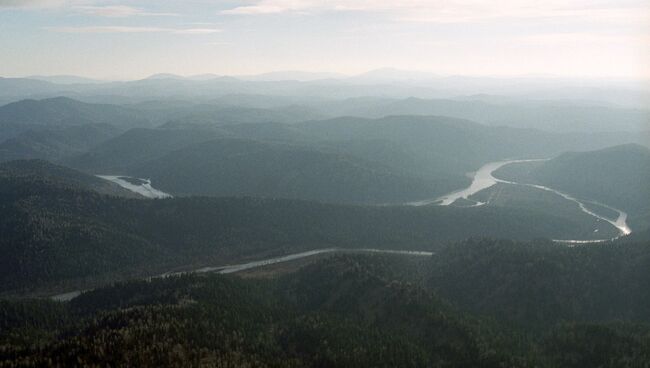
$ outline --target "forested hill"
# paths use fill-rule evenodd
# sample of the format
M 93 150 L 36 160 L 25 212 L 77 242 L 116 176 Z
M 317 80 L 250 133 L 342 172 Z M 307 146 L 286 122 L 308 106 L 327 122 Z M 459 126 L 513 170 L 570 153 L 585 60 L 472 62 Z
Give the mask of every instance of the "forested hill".
M 5 141 L 0 143 L 0 162 L 22 159 L 46 159 L 52 161 L 57 161 L 69 156 L 78 155 L 120 133 L 119 129 L 107 124 L 88 124 L 88 125 L 64 127 L 62 128 L 45 128 L 42 130 L 29 130 Z
M 610 321 L 606 318 L 582 322 L 562 322 L 562 313 L 549 317 L 544 325 L 537 328 L 502 319 L 485 318 L 482 313 L 472 314 L 438 296 L 418 281 L 420 275 L 430 272 L 435 264 L 393 255 L 336 255 L 306 266 L 298 271 L 270 279 L 241 279 L 236 276 L 196 275 L 130 282 L 86 293 L 68 303 L 37 301 L 0 302 L 0 365 L 40 366 L 109 364 L 113 366 L 135 365 L 143 367 L 227 366 L 328 367 L 538 367 L 542 368 L 641 367 L 650 359 L 650 328 L 646 325 Z M 531 299 L 529 304 L 515 303 L 510 309 L 524 309 L 530 313 L 548 314 L 547 306 Z M 553 275 L 537 272 L 534 280 L 553 282 Z M 495 257 L 494 266 L 509 267 L 508 258 Z M 549 287 L 547 296 L 562 298 L 562 291 Z M 472 293 L 486 285 L 476 283 L 466 287 Z M 462 264 L 452 263 L 452 272 L 463 273 Z M 499 290 L 518 290 L 509 284 L 495 286 Z M 501 293 L 504 303 L 519 295 Z M 583 273 L 585 264 L 579 262 L 575 275 Z
M 637 238 L 633 241 L 624 238 L 613 242 L 570 247 L 548 241 L 516 242 L 505 240 L 470 240 L 441 248 L 431 260 L 428 269 L 429 274 L 428 285 L 439 294 L 465 310 L 488 315 L 514 323 L 540 328 L 561 320 L 589 322 L 600 321 L 622 321 L 650 323 L 650 259 L 650 241 Z
M 3 291 L 57 286 L 75 289 L 72 284 L 86 285 L 102 278 L 107 279 L 148 275 L 163 272 L 175 267 L 196 264 L 220 265 L 237 260 L 283 254 L 300 250 L 335 247 L 361 248 L 431 249 L 445 242 L 476 236 L 483 236 L 528 239 L 540 237 L 571 238 L 581 227 L 564 219 L 520 209 L 486 207 L 482 208 L 371 206 L 344 206 L 302 201 L 244 198 L 204 198 L 198 197 L 157 200 L 124 199 L 103 195 L 81 185 L 67 185 L 71 180 L 48 179 L 47 175 L 12 175 L 10 170 L 0 177 L 0 226 L 3 235 L 0 241 L 0 281 Z M 42 161 L 9 163 L 17 167 L 25 163 L 40 166 L 50 166 Z M 79 173 L 55 167 L 73 178 Z M 83 174 L 78 181 L 88 180 Z
M 642 230 L 650 227 L 650 149 L 639 145 L 630 144 L 611 147 L 595 151 L 565 153 L 542 164 L 532 165 L 518 169 L 514 165 L 498 170 L 495 175 L 502 178 L 540 183 L 584 199 L 597 201 L 624 210 L 630 214 L 630 224 L 634 230 Z
M 235 139 L 217 139 L 183 148 L 129 170 L 136 175 L 152 179 L 158 189 L 178 195 L 247 196 L 274 198 L 288 198 L 314 200 L 335 203 L 402 203 L 428 198 L 454 189 L 453 184 L 440 180 L 434 181 L 415 176 L 402 175 L 393 171 L 390 167 L 348 155 L 309 148 L 304 146 Z
M 0 141 L 14 137 L 25 131 L 58 128 L 96 124 L 107 124 L 126 127 L 142 126 L 151 124 L 150 120 L 143 113 L 127 107 L 107 104 L 90 104 L 63 97 L 58 97 L 42 100 L 24 100 L 0 106 Z
M 199 277 L 194 276 L 130 283 L 90 293 L 63 305 L 29 302 L 0 303 L 0 365 L 18 363 L 27 366 L 109 364 L 113 366 L 136 365 L 142 367 L 230 366 L 319 367 L 416 367 L 444 365 L 493 367 L 522 365 L 526 359 L 502 350 L 503 342 L 492 338 L 469 317 L 451 311 L 437 299 L 418 287 L 386 279 L 372 265 L 352 259 L 343 258 L 331 260 L 305 269 L 292 277 L 274 282 L 246 280 L 220 276 Z M 26 339 L 40 342 L 38 349 L 22 342 Z M 29 321 L 27 329 L 16 321 Z
M 335 141 L 380 140 L 396 143 L 415 156 L 428 163 L 430 172 L 435 173 L 433 169 L 450 173 L 474 170 L 486 162 L 516 157 L 533 157 L 538 158 L 551 157 L 570 150 L 580 151 L 599 149 L 611 145 L 604 136 L 599 138 L 586 134 L 565 134 L 551 133 L 538 130 L 507 127 L 493 127 L 477 123 L 473 121 L 443 116 L 420 116 L 399 115 L 373 119 L 367 119 L 355 117 L 340 117 L 328 120 L 312 121 L 294 125 L 295 129 L 323 140 Z
M 544 164 L 534 174 L 536 178 L 559 189 L 574 193 L 586 198 L 594 198 L 613 205 L 632 210 L 650 210 L 650 156 L 650 149 L 639 145 L 622 145 L 595 151 L 576 153 L 566 153 Z
M 64 189 L 77 190 L 87 192 L 96 192 L 102 194 L 131 198 L 143 198 L 139 195 L 115 184 L 91 175 L 86 174 L 66 167 L 53 164 L 44 160 L 34 159 L 32 160 L 18 160 L 0 163 L 0 185 L 2 189 L 3 198 L 11 200 L 18 197 L 32 194 L 36 195 L 47 194 L 38 192 L 39 187 L 48 188 L 45 190 Z

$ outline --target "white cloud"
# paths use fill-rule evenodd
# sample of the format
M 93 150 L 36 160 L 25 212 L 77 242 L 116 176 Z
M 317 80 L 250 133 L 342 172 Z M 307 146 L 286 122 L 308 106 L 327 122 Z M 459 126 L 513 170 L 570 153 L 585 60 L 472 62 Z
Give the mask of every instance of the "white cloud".
M 166 28 L 150 27 L 140 27 L 118 26 L 87 26 L 85 27 L 59 27 L 47 28 L 50 30 L 61 33 L 146 33 L 163 32 L 167 32 L 170 30 Z
M 123 5 L 110 5 L 108 6 L 76 6 L 74 9 L 81 13 L 98 16 L 107 17 L 120 17 L 143 16 L 176 16 L 179 14 L 171 13 L 164 13 L 148 12 L 141 9 Z
M 153 27 L 118 26 L 88 26 L 84 27 L 59 27 L 47 28 L 52 31 L 62 33 L 106 33 L 104 34 L 113 33 L 164 33 L 190 35 L 198 35 L 211 34 L 221 32 L 221 29 L 211 28 L 193 28 L 179 29 L 175 28 Z
M 255 0 L 251 3 L 223 11 L 222 14 L 241 15 L 250 15 L 292 13 L 312 14 L 326 12 L 348 11 L 382 13 L 390 18 L 402 21 L 448 23 L 460 23 L 494 19 L 513 18 L 531 19 L 536 18 L 563 18 L 578 17 L 588 20 L 624 21 L 637 20 L 650 21 L 650 3 L 643 0 L 620 1 L 608 0 L 595 2 L 587 0 L 547 0 L 542 2 L 535 0 L 505 0 L 497 1 L 475 0 L 301 0 Z
M 327 1 L 309 0 L 259 0 L 253 5 L 248 5 L 236 7 L 232 9 L 222 11 L 221 14 L 242 15 L 271 14 L 293 12 L 307 10 L 311 10 L 313 11 L 325 9 L 329 7 Z M 335 3 L 338 1 L 334 0 L 331 2 Z
M 140 8 L 124 5 L 115 4 L 113 5 L 93 5 L 99 2 L 96 0 L 0 0 L 0 10 L 4 8 L 24 9 L 28 10 L 51 9 L 55 8 L 62 9 L 94 16 L 111 17 L 151 16 L 179 16 L 175 13 L 153 12 L 146 11 Z
M 50 8 L 62 6 L 67 4 L 72 1 L 66 0 L 0 0 L 0 9 L 5 8 Z
M 570 33 L 545 33 L 525 35 L 514 35 L 507 38 L 509 41 L 524 45 L 562 47 L 606 47 L 614 45 L 628 45 L 632 50 L 641 46 L 650 44 L 650 36 L 634 35 L 615 35 L 601 34 L 582 32 L 572 32 Z
M 212 34 L 221 32 L 221 30 L 220 29 L 212 28 L 191 28 L 187 29 L 181 29 L 173 31 L 173 33 L 180 34 L 198 35 L 205 34 Z

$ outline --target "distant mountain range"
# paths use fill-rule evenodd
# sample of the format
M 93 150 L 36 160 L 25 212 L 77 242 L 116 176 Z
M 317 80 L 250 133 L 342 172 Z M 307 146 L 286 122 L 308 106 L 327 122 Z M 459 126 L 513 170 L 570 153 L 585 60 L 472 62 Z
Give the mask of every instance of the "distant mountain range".
M 447 77 L 426 73 L 381 69 L 355 76 L 291 71 L 244 77 L 159 74 L 140 80 L 107 82 L 69 76 L 0 79 L 0 366 L 197 366 L 558 367 L 645 366 L 650 358 L 650 249 L 650 92 L 624 81 L 585 81 L 535 77 L 509 78 Z M 213 271 L 235 271 L 228 276 L 206 275 Z
M 551 157 L 569 150 L 590 150 L 643 140 L 644 134 L 622 133 L 577 133 L 563 134 L 505 127 L 494 127 L 444 116 L 407 115 L 376 118 L 344 117 L 323 120 L 321 116 L 343 114 L 354 108 L 362 115 L 368 112 L 415 111 L 421 113 L 433 112 L 457 104 L 458 112 L 467 115 L 472 106 L 497 107 L 479 102 L 430 101 L 414 99 L 396 101 L 367 98 L 358 101 L 332 102 L 325 106 L 292 105 L 266 108 L 176 101 L 152 101 L 127 105 L 85 103 L 63 97 L 20 101 L 0 107 L 0 161 L 38 158 L 66 164 L 93 174 L 118 174 L 151 178 L 173 194 L 240 195 L 299 198 L 339 202 L 372 203 L 389 203 L 431 198 L 468 185 L 467 173 L 490 161 L 516 157 Z M 247 185 L 238 184 L 234 178 L 241 174 Z M 227 153 L 237 144 L 239 155 Z M 480 108 L 470 115 L 479 117 Z M 363 187 L 375 188 L 364 194 Z
M 21 159 L 47 159 L 53 161 L 58 161 L 71 156 L 79 155 L 120 134 L 122 130 L 107 124 L 88 124 L 68 127 L 35 129 L 25 131 L 0 143 L 0 162 Z
M 107 97 L 144 101 L 163 98 L 209 100 L 232 94 L 245 94 L 279 96 L 306 96 L 322 99 L 339 99 L 365 97 L 388 97 L 398 99 L 413 97 L 426 99 L 439 98 L 449 99 L 480 94 L 525 100 L 545 100 L 564 101 L 586 105 L 646 109 L 650 100 L 650 90 L 633 81 L 591 80 L 576 80 L 546 77 L 515 77 L 511 78 L 452 76 L 438 76 L 434 74 L 388 69 L 381 69 L 347 77 L 329 73 L 317 73 L 293 71 L 268 73 L 260 75 L 236 77 L 210 74 L 188 76 L 160 73 L 140 80 L 120 81 L 99 81 L 71 76 L 36 76 L 32 78 L 0 78 L 0 101 L 12 102 L 28 98 L 41 98 L 64 96 L 92 101 L 107 102 Z
M 148 118 L 142 113 L 128 107 L 106 104 L 90 104 L 63 97 L 57 97 L 43 100 L 25 100 L 5 105 L 0 107 L 0 141 L 15 137 L 24 132 L 58 128 L 96 124 L 105 124 L 120 127 L 133 127 L 150 125 Z

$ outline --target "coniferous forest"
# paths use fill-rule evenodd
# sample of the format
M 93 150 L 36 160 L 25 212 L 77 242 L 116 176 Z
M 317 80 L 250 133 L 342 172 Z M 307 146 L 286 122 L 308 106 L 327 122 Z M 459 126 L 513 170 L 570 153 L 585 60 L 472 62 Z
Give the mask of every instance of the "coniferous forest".
M 0 368 L 141 368 L 191 367 L 232 368 L 650 368 L 650 2 L 646 0 L 462 0 L 444 1 L 422 0 L 0 0 Z
M 650 359 L 650 314 L 647 308 L 650 254 L 637 244 L 611 244 L 618 250 L 562 249 L 547 242 L 517 243 L 509 241 L 471 240 L 443 249 L 440 255 L 425 257 L 357 254 L 333 255 L 310 263 L 299 269 L 280 271 L 272 276 L 188 275 L 122 283 L 92 291 L 64 303 L 42 300 L 5 301 L 1 303 L 0 366 L 215 366 L 219 367 L 318 366 L 419 367 L 423 366 L 520 367 L 645 367 Z M 625 290 L 600 286 L 599 278 L 593 278 L 593 264 L 627 270 L 608 275 L 625 283 Z M 574 286 L 559 279 L 576 279 Z M 490 260 L 483 259 L 490 252 Z

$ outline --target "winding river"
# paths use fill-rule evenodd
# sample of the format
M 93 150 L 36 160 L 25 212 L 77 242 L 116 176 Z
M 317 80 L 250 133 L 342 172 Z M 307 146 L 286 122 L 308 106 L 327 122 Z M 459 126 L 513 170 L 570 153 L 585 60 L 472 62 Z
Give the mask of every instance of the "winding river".
M 564 240 L 556 239 L 553 241 L 572 244 L 593 243 L 603 242 L 619 238 L 630 234 L 631 230 L 627 223 L 627 213 L 619 209 L 600 203 L 591 201 L 591 203 L 607 208 L 618 213 L 617 219 L 606 218 L 588 209 L 584 202 L 570 195 L 542 185 L 523 183 L 498 179 L 493 176 L 494 171 L 506 165 L 518 163 L 547 161 L 549 159 L 528 159 L 526 160 L 509 160 L 493 162 L 484 165 L 475 173 L 472 182 L 469 187 L 432 199 L 408 203 L 411 205 L 418 206 L 433 204 L 444 206 L 448 206 L 459 200 L 464 200 L 470 202 L 474 202 L 473 206 L 480 206 L 488 204 L 489 202 L 472 201 L 469 197 L 498 183 L 526 186 L 553 193 L 569 201 L 576 203 L 581 211 L 599 220 L 605 221 L 609 223 L 617 229 L 619 233 L 617 237 L 610 239 L 582 240 Z
M 619 234 L 615 239 L 630 234 L 631 230 L 627 224 L 627 213 L 619 209 L 597 202 L 589 202 L 609 209 L 618 213 L 617 218 L 613 220 L 600 215 L 588 209 L 584 202 L 570 195 L 542 185 L 523 183 L 498 179 L 493 176 L 494 171 L 506 165 L 517 163 L 546 161 L 548 159 L 529 159 L 525 160 L 509 160 L 493 162 L 484 165 L 475 172 L 471 183 L 469 187 L 436 198 L 408 203 L 408 205 L 419 206 L 434 204 L 444 206 L 452 205 L 457 199 L 475 203 L 469 207 L 486 205 L 490 203 L 471 200 L 471 196 L 481 191 L 500 183 L 526 186 L 553 193 L 569 201 L 576 203 L 582 212 L 599 220 L 608 222 L 618 230 Z M 239 264 L 227 265 L 212 267 L 203 267 L 191 270 L 178 272 L 168 272 L 153 277 L 166 277 L 188 273 L 203 273 L 214 272 L 222 274 L 234 273 L 274 264 L 292 261 L 321 254 L 336 252 L 362 252 L 409 255 L 414 256 L 431 256 L 433 252 L 419 251 L 373 249 L 347 249 L 328 248 L 308 251 Z M 166 198 L 172 196 L 151 187 L 151 180 L 137 179 L 131 181 L 140 181 L 139 186 L 127 180 L 132 178 L 122 176 L 96 175 L 101 178 L 115 183 L 127 189 L 140 194 L 148 198 Z M 86 290 L 78 290 L 52 296 L 49 298 L 59 301 L 67 301 L 76 297 Z M 613 239 L 584 240 L 557 240 L 553 241 L 572 244 L 605 242 Z
M 490 187 L 498 183 L 500 179 L 496 179 L 492 174 L 496 170 L 508 164 L 528 162 L 544 161 L 546 159 L 530 159 L 526 160 L 512 160 L 492 162 L 484 165 L 479 170 L 474 173 L 473 179 L 469 187 L 456 191 L 452 192 L 441 197 L 408 203 L 412 206 L 420 206 L 434 204 L 445 206 L 450 205 L 459 199 L 463 199 L 469 201 L 470 196 Z M 471 201 L 476 203 L 472 206 L 479 206 L 487 204 L 486 202 Z

